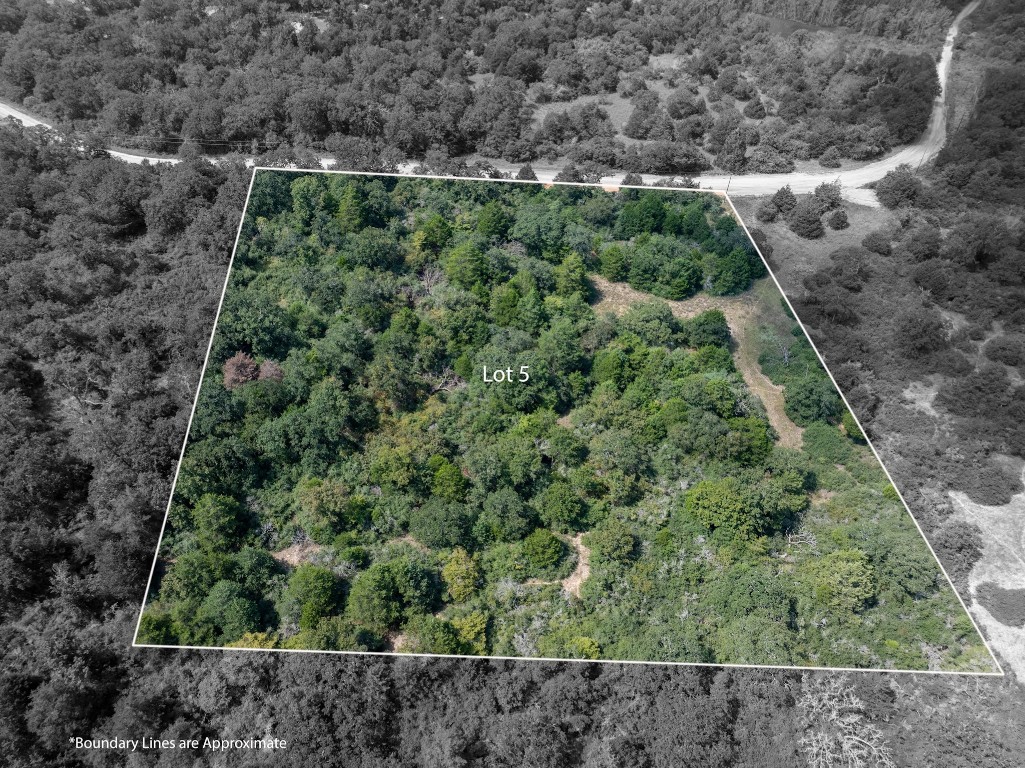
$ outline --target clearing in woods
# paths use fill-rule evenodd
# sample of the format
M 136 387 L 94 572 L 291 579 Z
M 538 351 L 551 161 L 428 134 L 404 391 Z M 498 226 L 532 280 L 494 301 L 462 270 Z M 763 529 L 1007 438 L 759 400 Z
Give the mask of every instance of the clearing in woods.
M 772 311 L 782 315 L 782 308 L 774 304 L 773 298 L 777 296 L 777 290 L 768 276 L 758 280 L 751 289 L 740 295 L 732 296 L 710 296 L 702 293 L 684 300 L 665 300 L 635 289 L 624 283 L 613 283 L 598 275 L 590 275 L 590 280 L 596 292 L 595 311 L 610 312 L 618 316 L 627 311 L 633 304 L 655 300 L 667 303 L 675 317 L 688 319 L 708 310 L 718 309 L 725 315 L 734 341 L 732 350 L 734 362 L 748 387 L 763 402 L 767 417 L 778 437 L 778 444 L 786 448 L 801 449 L 803 429 L 794 423 L 785 412 L 783 388 L 773 383 L 762 371 L 758 361 L 757 335 L 759 326 L 768 320 Z

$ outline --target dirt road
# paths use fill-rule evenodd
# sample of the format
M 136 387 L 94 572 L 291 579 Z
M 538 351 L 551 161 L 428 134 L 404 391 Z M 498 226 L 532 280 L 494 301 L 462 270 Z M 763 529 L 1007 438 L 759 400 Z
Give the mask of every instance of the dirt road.
M 873 190 L 862 188 L 867 184 L 882 178 L 888 172 L 905 163 L 915 167 L 933 158 L 944 145 L 946 138 L 946 95 L 954 44 L 963 20 L 979 6 L 981 0 L 974 0 L 959 13 L 950 27 L 937 64 L 937 70 L 941 91 L 934 103 L 927 129 L 919 140 L 875 162 L 849 170 L 829 170 L 772 174 L 754 174 L 744 175 L 710 174 L 694 179 L 701 187 L 726 190 L 733 196 L 758 196 L 770 194 L 788 183 L 795 193 L 808 193 L 824 181 L 839 180 L 849 201 L 875 207 L 880 206 Z M 126 162 L 177 163 L 178 159 L 110 149 L 110 155 Z M 27 125 L 50 125 L 12 104 L 0 102 L 0 117 L 15 117 Z M 559 168 L 535 166 L 535 172 L 540 181 L 552 181 Z M 501 170 L 515 172 L 516 166 L 495 160 L 494 165 Z M 325 158 L 320 161 L 323 168 L 331 168 L 336 164 L 333 159 Z M 650 183 L 665 177 L 644 174 L 645 183 Z M 622 177 L 618 175 L 603 178 L 602 183 L 612 183 Z M 400 168 L 400 172 L 409 173 L 415 164 L 409 163 Z M 247 162 L 254 165 L 255 159 L 247 158 Z

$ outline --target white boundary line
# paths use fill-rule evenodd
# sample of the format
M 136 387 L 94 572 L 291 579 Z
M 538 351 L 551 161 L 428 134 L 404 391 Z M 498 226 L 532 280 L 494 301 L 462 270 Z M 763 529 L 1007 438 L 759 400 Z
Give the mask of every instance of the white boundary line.
M 241 234 L 255 178 L 255 170 L 250 177 L 245 200 L 223 285 L 204 361 L 196 388 L 196 392 L 179 456 L 161 528 L 153 561 L 143 597 L 143 609 L 140 613 L 133 636 L 132 647 L 137 647 L 138 635 L 144 610 L 147 603 L 167 524 L 184 454 L 187 446 L 192 424 L 198 405 L 198 401 L 209 359 L 231 274 L 232 268 Z
M 736 208 L 727 194 L 726 198 L 745 232 L 761 258 L 769 274 L 827 374 L 848 411 L 854 419 L 878 463 L 882 468 L 891 485 L 897 493 L 901 502 L 940 569 L 950 588 L 968 617 L 1000 673 L 967 673 L 971 674 L 994 674 L 1005 675 L 1003 668 L 968 608 L 961 597 L 932 546 L 886 466 L 834 377 L 821 354 L 815 345 L 810 335 L 773 272 Z
M 983 634 L 961 598 L 928 540 L 835 380 L 743 220 L 725 191 L 695 188 L 568 182 L 447 176 L 428 174 L 404 174 L 263 166 L 253 166 L 251 177 L 207 350 L 163 521 L 132 642 L 132 648 L 229 652 L 304 654 L 325 654 L 351 656 L 373 656 L 393 658 L 446 658 L 482 661 L 493 660 L 524 662 L 556 662 L 616 664 L 823 672 L 890 673 L 913 675 L 931 675 L 1004 677 L 1005 673 Z M 256 175 L 260 170 L 304 174 L 315 173 L 360 176 L 484 182 L 498 182 L 552 186 L 590 187 L 606 190 L 631 189 L 648 191 L 697 192 L 719 196 L 727 202 L 794 317 L 842 400 L 861 430 L 869 446 L 952 590 L 999 671 L 989 672 L 814 666 L 599 659 L 594 660 L 545 657 L 486 656 L 368 651 L 340 651 L 336 650 L 233 648 L 214 646 L 173 645 L 138 643 L 138 634 L 144 610 L 147 603 L 183 459 L 229 282 Z

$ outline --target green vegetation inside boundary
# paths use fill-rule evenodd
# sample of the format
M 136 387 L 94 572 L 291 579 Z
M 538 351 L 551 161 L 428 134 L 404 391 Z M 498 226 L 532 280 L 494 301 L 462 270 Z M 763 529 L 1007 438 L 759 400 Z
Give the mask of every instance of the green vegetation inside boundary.
M 695 294 L 743 294 L 765 270 L 744 233 L 713 194 L 448 181 L 266 171 L 257 174 L 160 553 L 160 576 L 143 616 L 139 640 L 146 643 L 639 660 L 933 669 L 990 669 L 988 655 L 796 323 L 786 315 L 778 292 L 760 306 L 760 362 L 766 375 L 783 386 L 787 415 L 804 429 L 802 451 L 779 448 L 763 407 L 734 367 L 729 326 L 716 308 L 682 321 L 659 298 L 632 304 L 620 317 L 594 313 L 589 271 L 674 301 Z

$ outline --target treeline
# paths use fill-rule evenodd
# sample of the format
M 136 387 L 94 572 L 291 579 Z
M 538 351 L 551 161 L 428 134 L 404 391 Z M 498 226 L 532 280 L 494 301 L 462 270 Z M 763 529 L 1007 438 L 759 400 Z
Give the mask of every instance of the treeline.
M 245 2 L 202 8 L 147 2 L 140 5 L 52 6 L 26 2 L 9 10 L 0 29 L 0 94 L 85 134 L 84 141 L 99 146 L 124 145 L 173 154 L 186 144 L 210 153 L 315 150 L 369 170 L 440 152 L 449 157 L 476 155 L 518 162 L 556 155 L 602 168 L 666 174 L 695 173 L 715 164 L 728 172 L 792 170 L 794 159 L 820 158 L 832 167 L 843 158 L 866 159 L 913 139 L 924 129 L 937 85 L 931 57 L 844 44 L 835 65 L 822 67 L 812 38 L 802 32 L 786 37 L 766 33 L 767 21 L 746 14 L 747 3 L 707 4 L 677 1 L 639 4 L 604 3 L 583 14 L 571 4 L 527 4 L 522 11 L 440 8 L 424 4 L 376 3 L 366 8 Z M 630 98 L 634 112 L 623 125 L 610 125 L 602 100 Z M 890 28 L 873 27 L 871 33 L 906 38 L 903 21 Z M 567 105 L 535 121 L 535 109 L 552 101 Z M 674 64 L 653 63 L 669 53 Z M 930 8 L 918 14 L 946 17 Z

